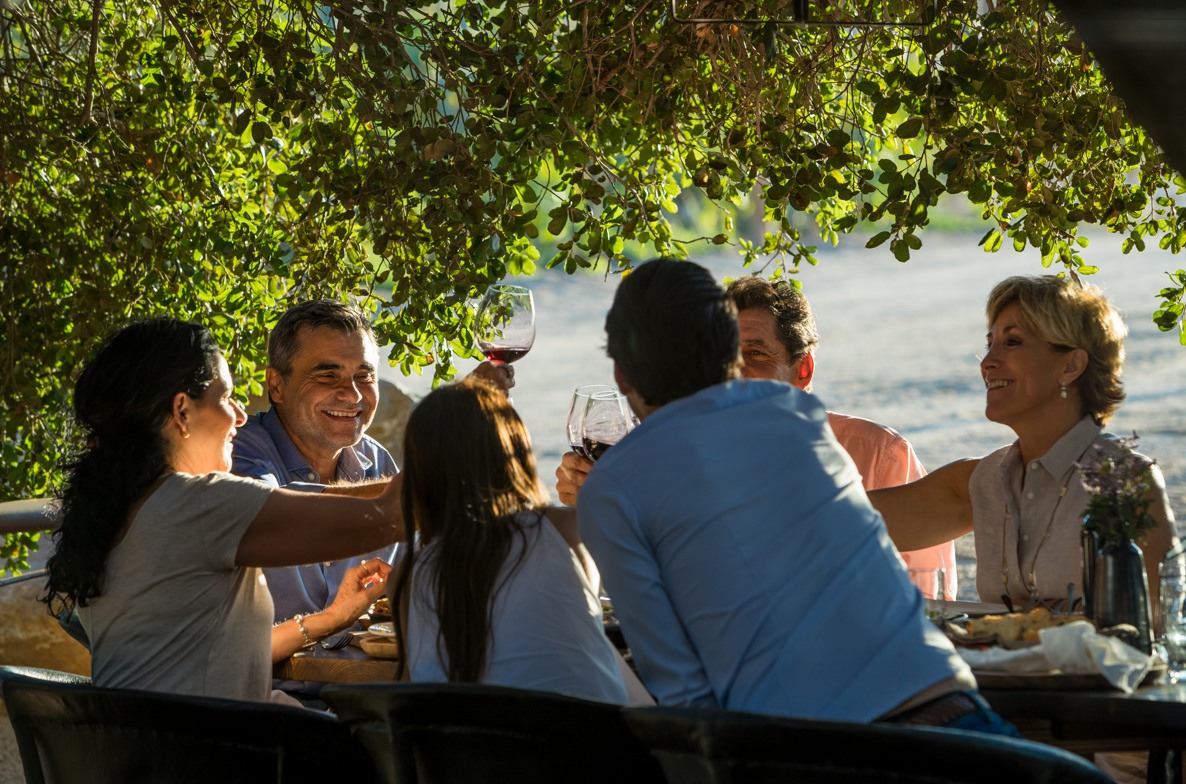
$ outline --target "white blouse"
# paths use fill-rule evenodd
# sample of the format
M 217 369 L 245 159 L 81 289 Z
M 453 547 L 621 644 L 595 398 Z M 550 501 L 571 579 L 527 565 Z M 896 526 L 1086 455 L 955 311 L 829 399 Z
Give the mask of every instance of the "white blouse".
M 517 519 L 524 528 L 524 536 L 516 536 L 496 581 L 491 639 L 487 649 L 487 671 L 481 683 L 563 693 L 579 697 L 621 704 L 629 701 L 613 646 L 604 634 L 601 604 L 575 554 L 552 524 L 538 512 L 522 512 Z M 407 642 L 412 682 L 448 682 L 444 645 L 438 650 L 439 626 L 428 579 L 435 564 L 436 546 L 433 542 L 418 556 L 413 575 Z M 507 572 L 516 563 L 525 544 L 529 551 L 508 581 Z
M 977 561 L 977 588 L 982 602 L 999 602 L 1001 594 L 1028 598 L 1031 575 L 1041 598 L 1049 600 L 1066 598 L 1068 585 L 1074 583 L 1076 597 L 1083 597 L 1080 531 L 1090 495 L 1083 486 L 1075 464 L 1097 459 L 1095 445 L 1114 455 L 1124 449 L 1116 437 L 1103 431 L 1086 415 L 1044 455 L 1023 466 L 1017 442 L 983 457 L 969 480 Z

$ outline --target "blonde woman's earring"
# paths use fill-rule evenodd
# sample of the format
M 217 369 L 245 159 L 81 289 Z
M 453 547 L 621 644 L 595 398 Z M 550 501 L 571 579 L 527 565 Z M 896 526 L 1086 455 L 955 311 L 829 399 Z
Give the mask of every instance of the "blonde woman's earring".
M 1067 386 L 1065 381 L 1060 383 L 1061 389 L 1061 398 L 1066 399 L 1067 397 Z

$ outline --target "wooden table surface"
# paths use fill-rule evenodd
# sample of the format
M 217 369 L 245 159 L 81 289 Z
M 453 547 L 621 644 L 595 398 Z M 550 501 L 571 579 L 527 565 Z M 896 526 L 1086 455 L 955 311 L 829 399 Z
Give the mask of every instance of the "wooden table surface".
M 309 649 L 299 652 L 288 659 L 274 664 L 273 677 L 279 679 L 331 683 L 352 683 L 387 682 L 395 680 L 397 672 L 397 660 L 372 658 L 360 649 L 351 645 L 335 651 L 326 651 L 318 644 Z

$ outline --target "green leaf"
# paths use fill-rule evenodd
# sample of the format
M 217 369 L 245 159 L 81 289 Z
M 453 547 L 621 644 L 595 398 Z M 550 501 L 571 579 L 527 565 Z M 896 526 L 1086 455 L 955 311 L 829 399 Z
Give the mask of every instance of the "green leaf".
M 889 239 L 891 235 L 889 231 L 883 231 L 874 235 L 866 244 L 866 248 L 874 248 L 879 246 Z
M 908 140 L 917 137 L 921 131 L 923 123 L 921 118 L 916 117 L 907 120 L 900 124 L 895 133 L 897 137 Z
M 253 123 L 251 127 L 252 139 L 256 144 L 260 144 L 266 140 L 273 137 L 273 133 L 269 123 L 258 121 Z

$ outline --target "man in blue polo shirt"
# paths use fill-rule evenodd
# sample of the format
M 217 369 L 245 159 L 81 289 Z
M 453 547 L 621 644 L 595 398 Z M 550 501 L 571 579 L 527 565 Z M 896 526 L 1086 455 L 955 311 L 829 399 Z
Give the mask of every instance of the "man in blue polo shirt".
M 271 409 L 252 416 L 235 434 L 233 473 L 292 490 L 368 495 L 378 494 L 399 470 L 387 450 L 365 433 L 373 418 L 378 400 L 378 346 L 366 315 L 356 306 L 326 300 L 302 302 L 284 313 L 269 337 L 266 377 Z M 399 548 L 393 545 L 355 559 L 296 567 L 263 569 L 275 607 L 276 627 L 273 632 L 273 659 L 278 660 L 354 624 L 371 603 L 385 592 L 385 581 Z M 506 388 L 513 386 L 511 367 L 483 363 L 476 372 Z M 287 691 L 302 691 L 300 684 L 284 684 Z
M 1014 734 L 977 694 L 975 680 L 946 637 L 924 617 L 922 596 L 910 582 L 881 519 L 865 496 L 857 469 L 832 434 L 824 405 L 813 396 L 781 382 L 743 379 L 736 308 L 708 271 L 687 261 L 660 258 L 640 266 L 622 281 L 606 321 L 607 343 L 619 387 L 642 422 L 592 467 L 576 501 L 581 535 L 598 566 L 645 686 L 661 705 L 710 707 L 785 716 L 865 722 L 876 720 Z

